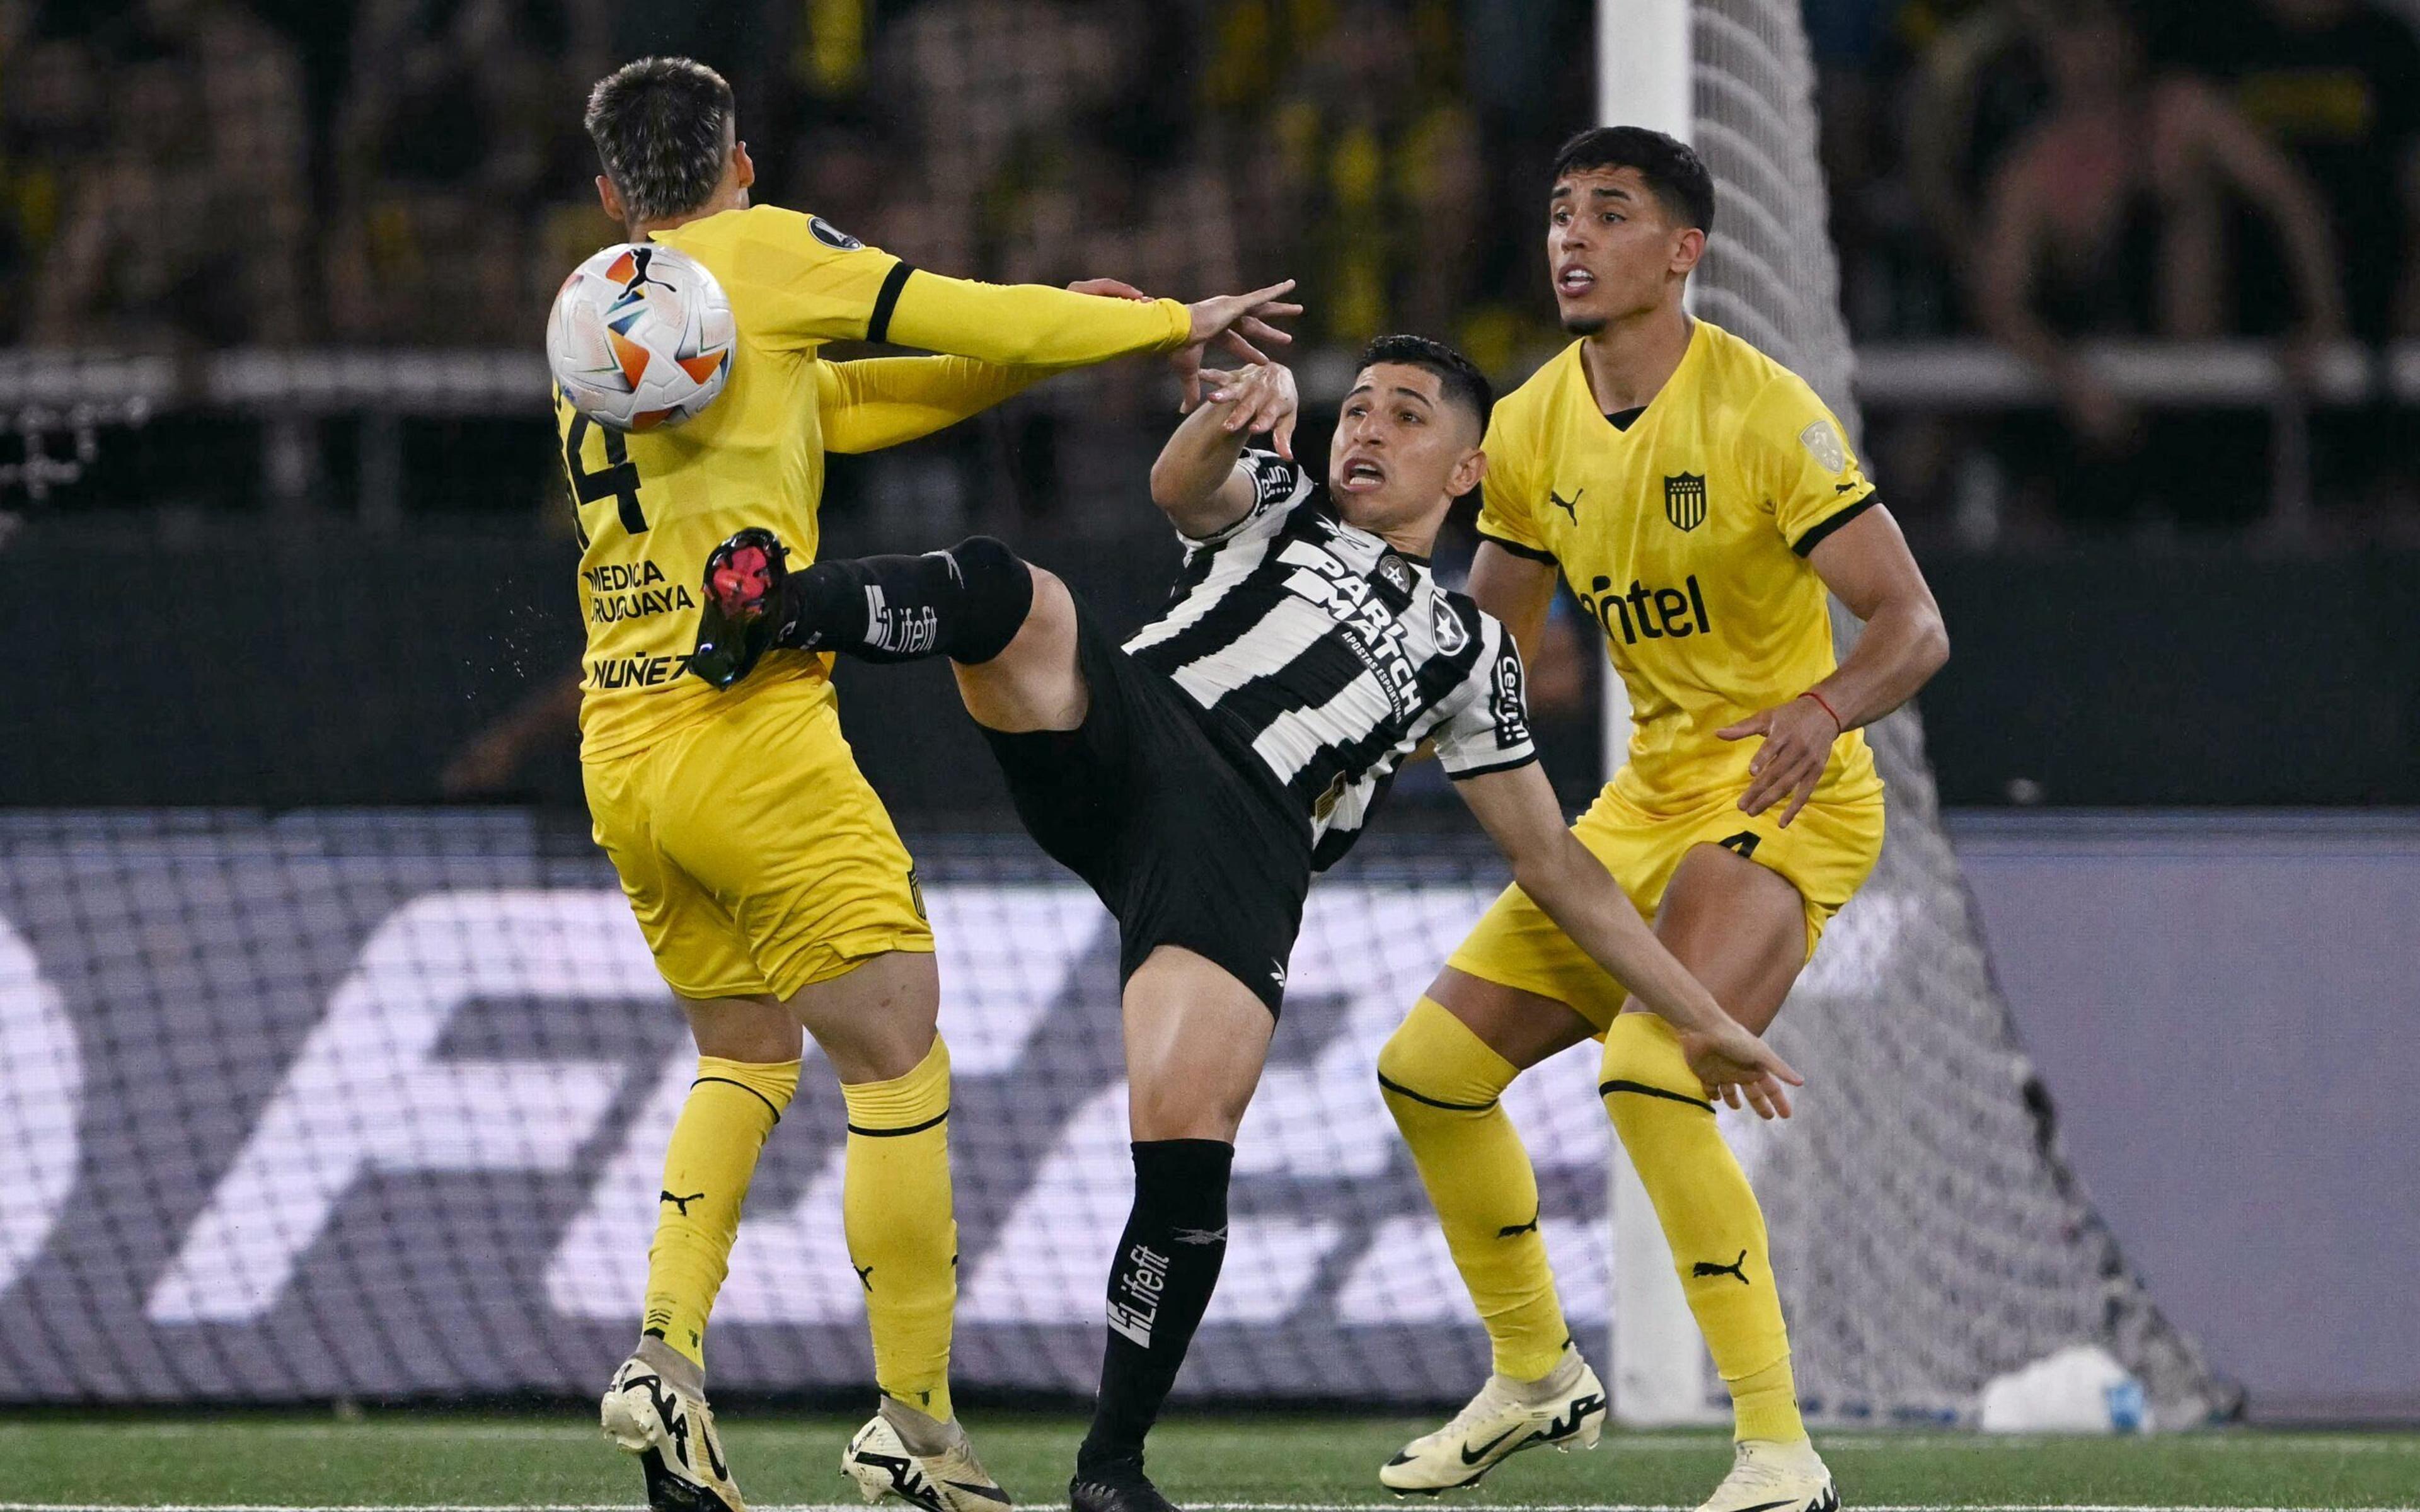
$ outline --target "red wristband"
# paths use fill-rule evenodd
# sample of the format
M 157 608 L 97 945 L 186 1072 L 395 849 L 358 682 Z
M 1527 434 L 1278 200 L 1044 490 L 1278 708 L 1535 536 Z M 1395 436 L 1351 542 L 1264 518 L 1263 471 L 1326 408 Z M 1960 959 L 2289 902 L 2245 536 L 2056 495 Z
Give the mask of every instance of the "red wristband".
M 1812 688 L 1801 693 L 1801 697 L 1813 700 L 1829 716 L 1835 719 L 1837 733 L 1845 733 L 1846 724 L 1830 703 L 1818 692 Z

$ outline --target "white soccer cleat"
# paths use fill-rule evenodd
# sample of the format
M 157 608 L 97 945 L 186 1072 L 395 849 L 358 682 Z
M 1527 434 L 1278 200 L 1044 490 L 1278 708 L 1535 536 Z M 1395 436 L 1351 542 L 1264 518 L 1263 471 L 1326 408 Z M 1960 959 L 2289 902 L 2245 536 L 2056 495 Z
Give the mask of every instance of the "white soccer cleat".
M 1494 1377 L 1443 1428 L 1410 1443 L 1379 1471 L 1381 1483 L 1398 1495 L 1425 1494 L 1473 1485 L 1510 1455 L 1535 1446 L 1594 1448 L 1602 1433 L 1608 1405 L 1601 1383 L 1593 1371 L 1575 1356 L 1569 1357 L 1578 1367 L 1569 1386 L 1539 1398 L 1524 1400 L 1498 1375 Z
M 624 1451 L 639 1457 L 644 1473 L 648 1504 L 654 1512 L 747 1512 L 730 1475 L 708 1407 L 701 1396 L 665 1381 L 654 1365 L 634 1355 L 619 1367 L 600 1404 L 600 1422 L 606 1436 Z
M 927 1512 L 995 1512 L 1010 1504 L 1010 1498 L 972 1455 L 970 1443 L 961 1431 L 954 1443 L 939 1454 L 920 1456 L 910 1452 L 893 1426 L 879 1412 L 854 1435 L 842 1456 L 841 1470 L 856 1484 L 862 1500 L 871 1504 L 892 1495 Z
M 1734 1468 L 1697 1512 L 1837 1512 L 1841 1504 L 1832 1474 L 1807 1440 L 1788 1444 L 1767 1440 L 1749 1440 L 1736 1443 Z

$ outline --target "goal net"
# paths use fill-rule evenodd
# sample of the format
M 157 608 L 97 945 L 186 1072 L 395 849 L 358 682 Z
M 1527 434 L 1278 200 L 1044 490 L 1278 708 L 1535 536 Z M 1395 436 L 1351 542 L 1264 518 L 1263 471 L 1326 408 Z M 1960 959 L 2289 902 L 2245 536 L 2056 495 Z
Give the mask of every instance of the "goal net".
M 1888 838 L 1876 873 L 1840 918 L 1784 1013 L 1775 1040 L 1813 1083 L 1806 1114 L 1783 1131 L 1738 1130 L 1771 1228 L 1775 1263 L 1790 1312 L 1798 1381 L 1812 1408 L 1828 1416 L 1947 1419 L 1971 1412 L 1983 1383 L 2073 1342 L 2102 1345 L 2142 1380 L 2161 1421 L 2188 1424 L 2233 1409 L 2237 1394 L 2209 1371 L 2191 1341 L 2164 1319 L 2065 1161 L 2049 1097 L 2018 1042 L 1940 819 L 1918 715 L 1909 707 L 1867 731 L 1888 787 Z M 1811 63 L 1795 0 L 1690 0 L 1691 137 L 1717 181 L 1718 226 L 1694 281 L 1695 309 L 1801 373 L 1856 435 L 1861 428 L 1821 170 Z M 1857 624 L 1835 605 L 1835 635 L 1846 652 Z

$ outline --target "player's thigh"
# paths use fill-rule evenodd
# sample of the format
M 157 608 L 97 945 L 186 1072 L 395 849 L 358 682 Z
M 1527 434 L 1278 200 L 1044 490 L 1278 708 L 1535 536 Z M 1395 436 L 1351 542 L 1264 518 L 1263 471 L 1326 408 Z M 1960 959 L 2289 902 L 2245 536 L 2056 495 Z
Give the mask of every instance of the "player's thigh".
M 1716 842 L 1694 844 L 1680 861 L 1666 887 L 1653 927 L 1660 940 L 1707 988 L 1730 1015 L 1760 1035 L 1770 1025 L 1807 958 L 1807 913 L 1804 899 L 1789 878 Z
M 1517 1070 L 1522 1072 L 1602 1031 L 1559 998 L 1486 980 L 1449 965 L 1442 968 L 1428 989 L 1428 995 L 1471 1030 L 1481 1041 Z
M 594 839 L 610 859 L 660 974 L 677 995 L 687 1000 L 743 999 L 766 995 L 768 990 L 735 918 L 721 902 L 660 849 L 649 797 L 648 753 L 616 762 L 583 765 L 583 778 L 591 810 Z
M 1124 1037 L 1128 1073 L 1130 1132 L 1136 1140 L 1199 1138 L 1232 1142 L 1261 1075 L 1277 1019 L 1259 995 L 1234 975 L 1190 949 L 1166 944 L 1154 950 L 1127 979 L 1123 998 Z
M 681 1000 L 700 1055 L 752 1064 L 768 1064 L 799 1059 L 803 1050 L 799 1021 L 783 1005 L 768 995 Z
M 1606 1029 L 1628 997 L 1627 990 L 1566 934 L 1523 889 L 1516 885 L 1506 887 L 1449 959 L 1431 994 L 1515 1066 L 1526 1067 L 1569 1045 Z M 1652 899 L 1668 872 L 1665 837 L 1653 827 L 1606 816 L 1608 794 L 1575 827 L 1574 834 L 1600 861 L 1643 919 L 1652 917 Z
M 893 951 L 929 953 L 934 947 L 908 855 L 878 797 L 858 770 L 830 704 L 791 699 L 783 707 L 741 710 L 690 744 L 677 766 L 663 775 L 658 828 L 665 853 L 728 910 L 766 986 L 786 1003 L 804 988 L 849 974 L 862 963 Z
M 1087 707 L 1086 683 L 1078 665 L 1078 621 L 1071 592 L 1054 574 L 1032 567 L 1033 603 L 1016 635 L 998 657 L 979 664 L 951 663 L 964 705 L 978 724 L 997 732 L 1071 731 L 1081 725 Z
M 845 1085 L 892 1080 L 914 1070 L 930 1052 L 937 1031 L 939 986 L 936 958 L 930 951 L 885 951 L 858 963 L 843 974 L 801 987 L 783 1007 L 823 1050 L 839 1081 Z

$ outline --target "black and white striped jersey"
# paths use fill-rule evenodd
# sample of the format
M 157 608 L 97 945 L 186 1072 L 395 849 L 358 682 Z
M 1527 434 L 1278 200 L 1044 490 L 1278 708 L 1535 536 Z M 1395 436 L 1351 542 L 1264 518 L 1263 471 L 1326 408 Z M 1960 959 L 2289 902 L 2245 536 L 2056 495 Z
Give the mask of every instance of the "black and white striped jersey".
M 1208 539 L 1186 539 L 1187 555 L 1167 612 L 1126 642 L 1127 654 L 1165 675 L 1243 736 L 1300 807 L 1311 827 L 1315 865 L 1323 870 L 1343 855 L 1365 825 L 1403 761 L 1428 738 L 1449 776 L 1460 779 L 1536 761 L 1528 722 L 1518 655 L 1504 628 L 1466 595 L 1437 585 L 1427 563 L 1341 520 L 1323 483 L 1297 464 L 1253 450 L 1236 464 L 1254 488 L 1249 514 Z

